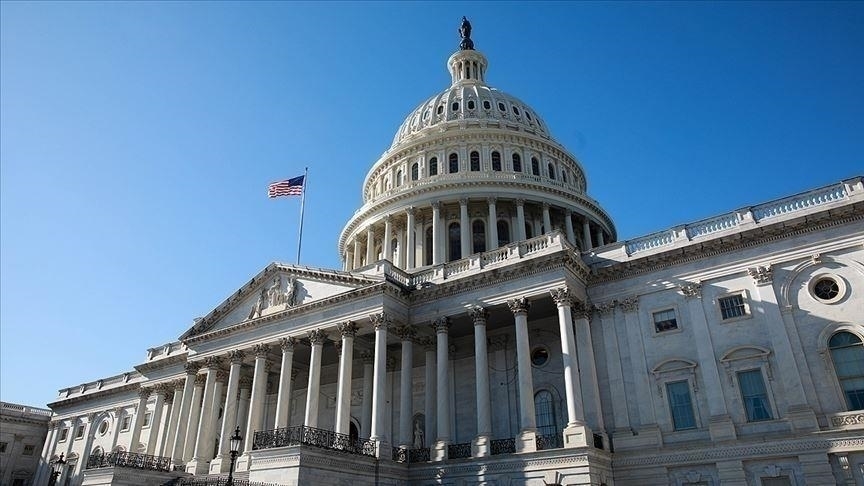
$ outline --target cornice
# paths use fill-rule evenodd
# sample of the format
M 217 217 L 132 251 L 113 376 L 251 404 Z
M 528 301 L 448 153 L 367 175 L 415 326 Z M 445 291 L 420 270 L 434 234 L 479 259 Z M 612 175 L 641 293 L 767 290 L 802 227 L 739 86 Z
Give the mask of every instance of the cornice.
M 183 351 L 183 352 L 171 355 L 165 358 L 157 359 L 134 366 L 134 369 L 143 375 L 145 372 L 152 371 L 185 362 L 188 355 L 188 351 Z
M 855 213 L 854 208 L 864 208 L 864 204 L 854 204 L 851 216 L 838 219 L 805 220 L 802 226 L 797 226 L 791 230 L 787 227 L 788 221 L 762 227 L 758 227 L 732 235 L 733 239 L 728 236 L 700 242 L 659 253 L 594 269 L 590 284 L 595 285 L 618 281 L 663 269 L 770 243 L 859 221 L 864 220 L 864 212 Z
M 123 385 L 119 387 L 96 391 L 92 393 L 79 395 L 74 397 L 65 398 L 46 404 L 53 411 L 56 407 L 61 407 L 69 406 L 99 398 L 104 398 L 113 395 L 138 390 L 141 386 L 140 381 Z

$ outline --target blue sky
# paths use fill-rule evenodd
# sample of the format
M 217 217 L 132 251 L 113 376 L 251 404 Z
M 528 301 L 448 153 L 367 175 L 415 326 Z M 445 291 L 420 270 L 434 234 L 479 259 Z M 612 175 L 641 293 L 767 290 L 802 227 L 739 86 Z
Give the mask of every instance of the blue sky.
M 266 183 L 310 171 L 302 264 L 339 268 L 336 241 L 341 228 L 360 203 L 360 185 L 369 168 L 388 147 L 401 121 L 415 106 L 450 83 L 444 62 L 459 44 L 457 30 L 462 14 L 472 20 L 475 44 L 489 59 L 488 83 L 525 101 L 543 116 L 554 137 L 579 158 L 588 176 L 588 191 L 612 216 L 623 240 L 864 174 L 864 3 L 678 3 L 463 2 L 458 3 L 2 2 L 0 6 L 0 377 L 0 400 L 43 406 L 55 398 L 57 389 L 124 372 L 144 361 L 147 349 L 173 340 L 271 261 L 295 262 L 299 198 L 266 199 Z

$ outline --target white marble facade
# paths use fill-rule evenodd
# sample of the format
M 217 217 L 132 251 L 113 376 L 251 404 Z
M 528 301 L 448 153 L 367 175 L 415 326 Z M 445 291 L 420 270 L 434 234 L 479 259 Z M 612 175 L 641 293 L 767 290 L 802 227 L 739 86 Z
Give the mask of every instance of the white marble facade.
M 47 484 L 47 464 L 62 453 L 70 460 L 60 484 L 119 484 L 104 468 L 85 469 L 90 456 L 117 451 L 156 456 L 179 475 L 223 475 L 229 466 L 227 437 L 239 426 L 246 441 L 236 467 L 248 479 L 283 484 L 592 484 L 759 485 L 864 484 L 864 320 L 864 183 L 860 177 L 627 241 L 618 241 L 613 221 L 590 196 L 580 162 L 552 138 L 544 122 L 524 102 L 486 85 L 487 60 L 478 50 L 461 49 L 448 59 L 453 85 L 415 108 L 400 128 L 390 149 L 374 164 L 363 184 L 364 203 L 339 236 L 340 271 L 272 263 L 171 343 L 148 350 L 146 360 L 127 373 L 59 391 L 36 484 Z M 262 441 L 253 448 L 256 432 L 312 429 L 371 439 L 373 457 L 349 453 L 330 436 L 331 449 Z

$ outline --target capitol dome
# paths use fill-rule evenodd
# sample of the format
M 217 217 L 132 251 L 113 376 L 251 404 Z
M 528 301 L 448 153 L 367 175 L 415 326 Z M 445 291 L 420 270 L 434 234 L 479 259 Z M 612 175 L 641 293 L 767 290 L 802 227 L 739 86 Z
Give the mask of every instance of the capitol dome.
M 474 49 L 470 32 L 447 62 L 452 84 L 441 92 L 428 98 L 409 113 L 397 131 L 389 148 L 372 166 L 363 183 L 363 205 L 348 222 L 339 239 L 338 247 L 345 270 L 354 270 L 384 259 L 405 270 L 437 265 L 496 249 L 520 241 L 560 231 L 577 251 L 584 251 L 616 241 L 616 231 L 611 218 L 588 194 L 584 171 L 576 157 L 552 138 L 548 127 L 535 110 L 519 99 L 486 84 L 488 61 L 482 53 Z

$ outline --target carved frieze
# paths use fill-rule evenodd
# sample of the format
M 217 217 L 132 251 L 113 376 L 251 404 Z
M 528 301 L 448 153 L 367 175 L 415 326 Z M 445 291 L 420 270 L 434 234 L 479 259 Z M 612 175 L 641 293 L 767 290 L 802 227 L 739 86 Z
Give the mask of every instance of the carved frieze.
M 763 285 L 772 283 L 773 279 L 773 270 L 771 266 L 760 266 L 748 268 L 748 274 L 753 278 L 754 282 L 758 285 Z
M 618 301 L 618 305 L 624 313 L 631 312 L 636 312 L 638 309 L 638 296 L 629 297 Z
M 680 289 L 683 295 L 688 298 L 701 298 L 702 294 L 702 283 L 698 281 L 697 282 L 687 283 L 680 286 Z

